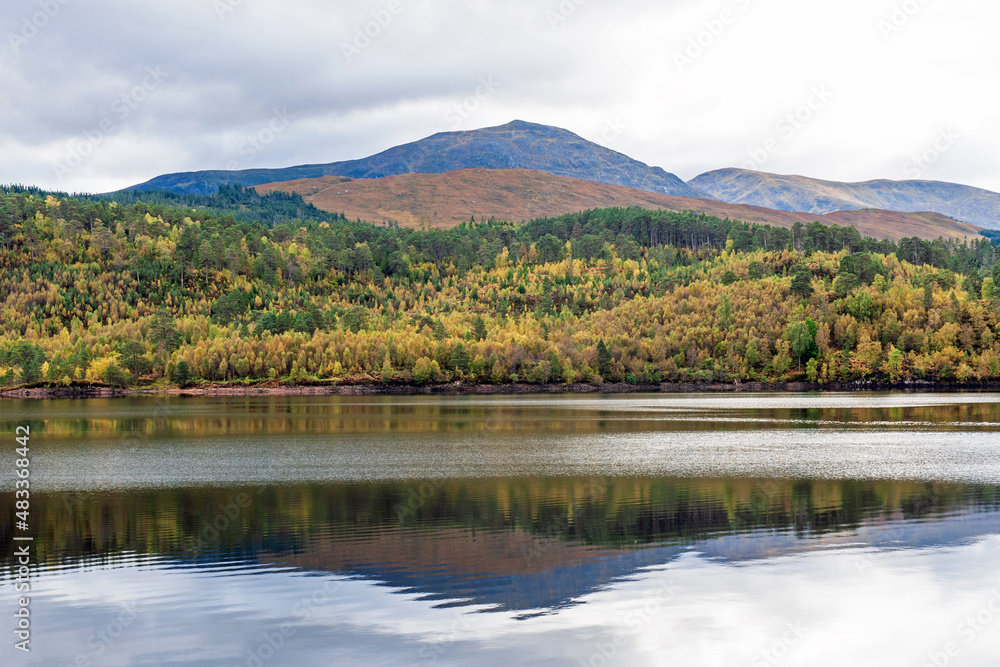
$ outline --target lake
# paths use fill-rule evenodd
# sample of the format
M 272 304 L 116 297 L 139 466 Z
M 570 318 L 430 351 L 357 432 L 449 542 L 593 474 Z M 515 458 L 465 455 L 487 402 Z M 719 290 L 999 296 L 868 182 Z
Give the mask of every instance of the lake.
M 0 665 L 218 665 L 230 667 L 364 665 L 768 666 L 789 665 L 1000 665 L 1000 395 L 966 393 L 805 394 L 369 397 L 281 396 L 1 401 L 0 422 L 8 453 L 0 462 L 0 533 L 4 546 L 0 599 Z M 32 535 L 30 653 L 14 650 L 18 594 L 14 536 Z M 30 426 L 30 533 L 15 530 L 15 428 Z

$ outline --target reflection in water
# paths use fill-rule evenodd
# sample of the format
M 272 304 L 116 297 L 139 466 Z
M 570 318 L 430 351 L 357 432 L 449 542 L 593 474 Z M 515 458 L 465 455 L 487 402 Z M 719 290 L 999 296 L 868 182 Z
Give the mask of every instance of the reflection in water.
M 46 445 L 33 458 L 34 491 L 117 491 L 129 489 L 295 485 L 304 482 L 340 482 L 410 479 L 569 477 L 666 478 L 904 479 L 1000 484 L 1000 403 L 995 395 L 837 394 L 815 395 L 556 397 L 348 397 L 132 398 L 123 400 L 0 402 L 0 423 L 31 423 L 35 441 Z M 0 490 L 12 489 L 12 459 L 0 459 Z
M 0 402 L 0 430 L 32 425 L 33 651 L 29 660 L 0 644 L 0 665 L 360 665 L 720 665 L 931 665 L 952 641 L 964 666 L 1000 665 L 1000 407 L 994 395 L 863 394 L 783 395 L 722 396 L 337 398 L 277 397 Z M 11 545 L 14 496 L 10 458 L 0 460 L 0 542 Z M 7 548 L 0 558 L 0 617 L 12 618 L 16 564 Z M 967 640 L 959 629 L 969 615 L 990 614 L 996 614 Z
M 527 397 L 331 397 L 273 396 L 97 399 L 45 401 L 9 401 L 0 407 L 0 431 L 12 431 L 18 425 L 30 424 L 34 432 L 49 439 L 102 438 L 120 436 L 169 437 L 219 437 L 251 433 L 261 435 L 419 433 L 573 433 L 679 431 L 717 431 L 791 429 L 828 429 L 890 427 L 911 430 L 967 429 L 1000 431 L 1000 405 L 995 394 L 863 394 L 853 393 L 805 395 L 774 394 L 635 397 L 630 395 L 587 398 L 577 396 Z
M 461 600 L 502 610 L 554 609 L 648 565 L 662 564 L 693 550 L 729 561 L 771 557 L 840 545 L 914 547 L 947 544 L 990 532 L 1000 526 L 1000 491 L 999 487 L 907 482 L 557 478 L 541 479 L 443 480 L 265 487 L 197 488 L 91 494 L 43 494 L 35 496 L 39 559 L 45 567 L 61 570 L 79 565 L 118 564 L 139 554 L 159 557 L 180 564 L 205 564 L 231 561 L 361 577 L 441 600 Z M 11 525 L 4 521 L 2 538 L 11 539 Z M 1 504 L 9 506 L 13 499 L 6 493 Z

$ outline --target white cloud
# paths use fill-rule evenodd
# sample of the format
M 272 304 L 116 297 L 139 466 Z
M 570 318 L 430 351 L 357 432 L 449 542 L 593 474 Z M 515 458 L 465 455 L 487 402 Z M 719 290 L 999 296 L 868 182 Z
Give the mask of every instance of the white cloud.
M 992 49 L 991 28 L 1000 18 L 1000 6 L 980 0 L 920 4 L 919 11 L 894 15 L 895 1 L 847 0 L 831 5 L 786 0 L 721 0 L 715 3 L 632 0 L 616 3 L 545 0 L 535 3 L 405 0 L 348 4 L 303 0 L 295 2 L 224 0 L 222 16 L 211 0 L 92 0 L 67 3 L 15 52 L 7 39 L 0 41 L 0 142 L 23 147 L 0 164 L 0 181 L 30 182 L 69 190 L 120 187 L 166 172 L 224 167 L 231 159 L 231 139 L 256 131 L 280 107 L 296 117 L 296 125 L 254 160 L 257 167 L 356 159 L 451 126 L 444 114 L 474 92 L 480 77 L 494 77 L 504 84 L 461 122 L 462 129 L 498 124 L 517 118 L 561 126 L 598 141 L 609 119 L 628 126 L 607 145 L 688 179 L 709 169 L 740 165 L 753 149 L 777 132 L 782 117 L 807 99 L 811 86 L 827 85 L 836 95 L 770 157 L 763 169 L 834 179 L 905 178 L 904 164 L 945 125 L 961 128 L 961 141 L 926 169 L 925 177 L 1000 189 L 1000 133 L 994 119 L 1000 56 Z M 82 168 L 58 182 L 51 173 L 52 144 L 66 143 L 94 127 L 117 97 L 141 80 L 146 67 L 162 67 L 169 77 L 120 127 L 134 143 L 109 142 Z M 0 24 L 15 34 L 38 9 L 37 0 L 11 0 L 0 9 Z M 353 44 L 366 26 L 372 35 L 359 53 L 346 58 L 342 43 Z M 693 61 L 678 68 L 678 53 Z

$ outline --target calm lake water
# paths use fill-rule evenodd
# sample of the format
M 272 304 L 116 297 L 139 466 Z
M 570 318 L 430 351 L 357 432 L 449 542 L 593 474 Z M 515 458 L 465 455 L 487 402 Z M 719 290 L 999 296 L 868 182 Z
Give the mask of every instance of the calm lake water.
M 0 463 L 0 618 L 0 665 L 217 665 L 230 667 L 364 665 L 630 665 L 763 665 L 996 666 L 1000 656 L 1000 394 L 873 394 L 875 393 L 566 397 L 321 397 L 157 398 L 0 402 L 0 430 L 8 445 Z M 15 581 L 14 430 L 31 426 L 31 654 L 14 650 Z

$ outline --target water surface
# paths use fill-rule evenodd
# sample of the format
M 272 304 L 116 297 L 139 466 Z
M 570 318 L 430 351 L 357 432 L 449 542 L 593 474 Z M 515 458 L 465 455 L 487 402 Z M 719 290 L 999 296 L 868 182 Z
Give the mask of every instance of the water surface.
M 3 664 L 196 665 L 608 665 L 925 665 L 953 648 L 948 664 L 992 665 L 1000 663 L 1000 413 L 995 394 L 759 394 L 585 397 L 267 397 L 0 402 L 0 432 L 32 425 L 32 516 L 37 550 L 32 583 L 33 651 L 29 657 L 0 645 Z M 0 536 L 12 543 L 13 459 L 1 461 Z M 0 614 L 14 612 L 13 563 L 8 557 L 0 585 Z

